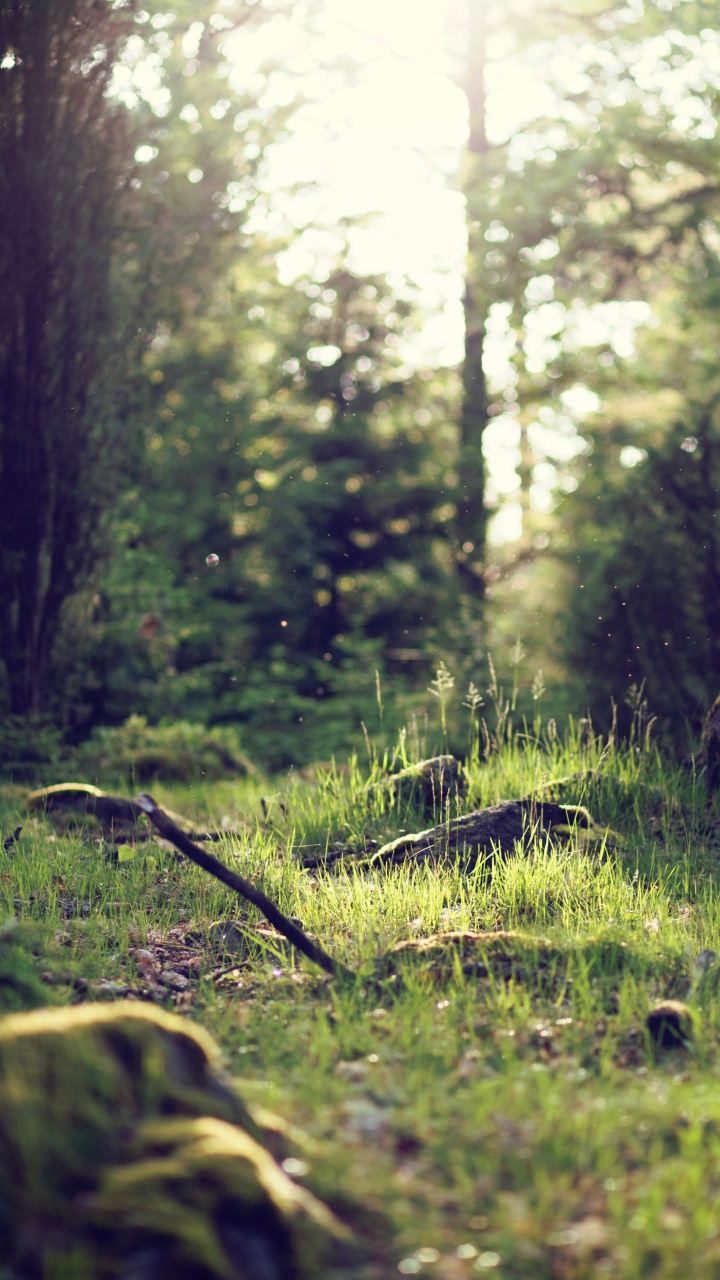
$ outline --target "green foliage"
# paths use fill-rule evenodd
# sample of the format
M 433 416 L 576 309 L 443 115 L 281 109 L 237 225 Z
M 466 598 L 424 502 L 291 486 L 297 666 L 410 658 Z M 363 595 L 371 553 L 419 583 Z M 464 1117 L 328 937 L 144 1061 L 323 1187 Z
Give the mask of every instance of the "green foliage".
M 611 697 L 622 703 L 630 687 L 644 685 L 648 703 L 666 731 L 682 744 L 686 722 L 698 725 L 716 692 L 720 659 L 719 571 L 720 551 L 716 515 L 720 478 L 720 438 L 691 439 L 693 453 L 685 451 L 688 423 L 680 423 L 669 432 L 666 441 L 624 475 L 596 450 L 591 470 L 581 490 L 563 505 L 568 558 L 572 571 L 564 622 L 564 650 L 598 726 L 609 722 Z M 630 717 L 625 710 L 621 727 L 626 728 Z
M 717 90 L 701 5 L 672 3 L 669 26 L 654 5 L 606 12 L 580 5 L 565 13 L 540 11 L 520 29 L 512 6 L 486 22 L 501 22 L 506 43 L 535 67 L 553 66 L 550 50 L 573 61 L 577 82 L 572 92 L 549 75 L 547 115 L 480 157 L 466 175 L 471 235 L 470 290 L 490 337 L 506 342 L 507 363 L 490 370 L 487 445 L 509 439 L 517 447 L 515 500 L 522 510 L 523 536 L 490 566 L 490 629 L 494 645 L 503 632 L 526 636 L 538 665 L 553 667 L 551 682 L 568 677 L 599 723 L 610 723 L 612 698 L 622 705 L 630 684 L 642 684 L 667 733 L 680 741 L 717 691 L 720 581 L 717 511 L 719 493 L 716 336 L 718 299 Z M 544 512 L 538 485 L 554 491 L 555 511 Z
M 155 779 L 189 782 L 206 777 L 208 781 L 248 771 L 248 762 L 242 754 L 236 733 L 229 727 L 208 730 L 201 725 L 178 721 L 151 726 L 143 716 L 135 714 L 119 727 L 98 727 L 73 755 L 73 767 L 88 777 L 111 777 L 131 786 Z
M 235 723 L 272 768 L 346 748 L 374 698 L 374 669 L 407 671 L 430 627 L 443 630 L 448 591 L 442 451 L 449 439 L 438 402 L 435 419 L 419 413 L 425 385 L 404 372 L 391 340 L 408 318 L 383 279 L 358 277 L 338 266 L 321 287 L 306 281 L 281 289 L 257 260 L 243 263 L 210 297 L 198 332 L 197 317 L 145 362 L 151 413 L 146 421 L 144 463 L 126 494 L 117 524 L 118 552 L 109 565 L 78 656 L 92 674 L 75 699 L 75 733 L 94 720 L 114 720 L 131 708 L 155 720 L 173 715 L 205 723 Z
M 48 718 L 35 715 L 5 715 L 0 721 L 0 767 L 5 773 L 26 766 L 32 767 L 38 764 L 52 764 L 57 761 L 61 753 L 62 733 Z

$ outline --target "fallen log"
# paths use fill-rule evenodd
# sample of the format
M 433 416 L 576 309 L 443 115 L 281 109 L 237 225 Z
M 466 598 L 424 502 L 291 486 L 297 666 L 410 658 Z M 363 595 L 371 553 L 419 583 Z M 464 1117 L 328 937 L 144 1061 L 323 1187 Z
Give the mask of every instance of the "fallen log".
M 573 975 L 580 974 L 594 985 L 605 999 L 612 1000 L 623 975 L 631 975 L 639 984 L 651 978 L 665 1001 L 688 997 L 691 986 L 686 954 L 681 949 L 662 949 L 628 945 L 625 939 L 611 930 L 575 938 L 547 937 L 516 930 L 479 931 L 466 929 L 401 940 L 393 945 L 377 964 L 376 977 L 383 980 L 394 974 L 401 982 L 408 974 L 423 975 L 434 981 L 447 981 L 459 972 L 474 980 L 512 981 L 548 995 L 566 988 Z
M 496 853 L 512 853 L 518 843 L 526 846 L 540 834 L 552 837 L 567 836 L 576 828 L 588 830 L 595 828 L 594 820 L 584 807 L 565 805 L 531 799 L 508 801 L 453 819 L 422 832 L 401 836 L 378 849 L 369 859 L 371 867 L 380 864 L 396 865 L 410 860 L 419 863 L 429 860 L 443 860 L 459 857 L 465 870 L 472 870 L 480 860 L 486 860 Z
M 597 825 L 586 808 L 576 805 L 564 805 L 531 797 L 520 800 L 511 800 L 455 818 L 416 833 L 404 834 L 375 850 L 351 851 L 347 846 L 329 850 L 326 855 L 314 855 L 300 860 L 306 868 L 328 867 L 341 862 L 359 862 L 369 868 L 381 865 L 397 865 L 408 862 L 421 863 L 429 860 L 437 862 L 460 859 L 464 871 L 470 871 L 481 861 L 489 860 L 494 854 L 510 854 L 518 843 L 526 847 L 539 835 L 554 839 L 574 835 L 582 841 L 602 841 L 608 830 Z
M 29 810 L 41 810 L 47 812 L 65 810 L 95 817 L 100 823 L 105 834 L 119 843 L 145 839 L 139 824 L 146 816 L 140 805 L 129 798 L 105 792 L 92 784 L 78 783 L 61 783 L 34 791 L 27 798 L 26 805 Z M 185 833 L 193 840 L 204 842 L 214 842 L 229 836 L 237 836 L 239 832 L 220 830 L 216 831 L 190 831 Z M 181 816 L 173 813 L 170 818 L 183 829 L 186 823 Z

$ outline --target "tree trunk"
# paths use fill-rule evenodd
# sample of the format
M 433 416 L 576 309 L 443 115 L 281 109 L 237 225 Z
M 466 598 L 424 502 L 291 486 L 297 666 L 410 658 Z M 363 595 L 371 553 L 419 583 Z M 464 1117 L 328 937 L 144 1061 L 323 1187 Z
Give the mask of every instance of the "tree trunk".
M 477 197 L 481 198 L 484 179 L 484 160 L 488 149 L 485 114 L 485 47 L 486 25 L 484 0 L 469 0 L 466 87 L 469 112 L 469 138 L 466 165 L 465 187 L 467 206 L 468 249 L 466 283 L 464 298 L 465 350 L 462 379 L 463 393 L 460 417 L 456 530 L 456 549 L 458 572 L 463 587 L 474 600 L 482 602 L 485 591 L 484 569 L 487 520 L 485 501 L 485 464 L 483 454 L 483 435 L 489 419 L 487 382 L 483 364 L 486 328 L 486 305 L 481 273 L 485 270 L 484 228 L 475 208 Z

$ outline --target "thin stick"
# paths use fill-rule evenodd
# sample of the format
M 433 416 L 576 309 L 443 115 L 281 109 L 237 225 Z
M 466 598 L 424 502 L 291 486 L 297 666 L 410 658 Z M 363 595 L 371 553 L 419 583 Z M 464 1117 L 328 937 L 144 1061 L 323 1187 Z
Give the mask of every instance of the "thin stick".
M 202 849 L 184 834 L 147 793 L 141 793 L 137 798 L 137 803 L 164 837 L 172 843 L 181 853 L 259 908 L 268 921 L 282 933 L 296 948 L 333 977 L 355 978 L 353 971 L 334 959 L 306 935 L 303 930 L 281 912 L 269 898 L 251 883 L 228 868 L 219 860 Z

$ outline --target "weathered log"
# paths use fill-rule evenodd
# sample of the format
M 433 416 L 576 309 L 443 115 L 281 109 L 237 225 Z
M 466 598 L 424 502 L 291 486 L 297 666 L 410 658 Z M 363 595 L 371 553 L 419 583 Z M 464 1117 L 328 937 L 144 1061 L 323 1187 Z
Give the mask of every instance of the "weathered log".
M 62 783 L 34 791 L 27 798 L 26 804 L 29 810 L 43 810 L 47 812 L 61 809 L 90 814 L 95 817 L 106 827 L 113 825 L 137 826 L 139 820 L 144 817 L 142 809 L 130 799 L 106 793 L 91 784 L 77 783 Z
M 512 853 L 519 842 L 525 846 L 540 834 L 569 836 L 573 828 L 591 829 L 595 825 L 591 816 L 583 806 L 570 806 L 531 799 L 504 802 L 443 823 L 420 833 L 402 836 L 381 847 L 370 859 L 371 865 L 400 863 L 408 861 L 423 862 L 429 859 L 438 861 L 459 857 L 465 870 L 471 870 L 479 860 L 489 859 L 495 853 Z
M 146 816 L 141 807 L 129 798 L 108 793 L 91 784 L 77 783 L 61 783 L 32 792 L 27 798 L 26 805 L 29 810 L 42 810 L 46 812 L 64 810 L 94 816 L 100 823 L 105 833 L 123 843 L 132 838 L 144 839 L 139 827 L 140 820 Z M 191 839 L 202 842 L 219 840 L 239 833 L 230 831 L 186 831 L 186 821 L 179 815 L 172 813 L 171 818 Z
M 511 854 L 518 843 L 526 847 L 540 834 L 552 838 L 567 837 L 574 833 L 599 840 L 605 835 L 605 829 L 597 826 L 588 811 L 582 806 L 563 805 L 530 797 L 525 799 L 506 801 L 445 822 L 417 833 L 405 834 L 375 850 L 353 850 L 347 846 L 331 849 L 324 855 L 312 855 L 301 860 L 306 868 L 331 866 L 340 862 L 360 862 L 369 867 L 414 862 L 460 860 L 464 870 L 469 871 L 481 860 L 488 860 L 495 854 Z
M 666 1002 L 686 996 L 690 987 L 686 956 L 682 950 L 660 950 L 629 946 L 624 938 L 611 932 L 576 938 L 546 937 L 517 930 L 478 931 L 467 929 L 402 940 L 394 945 L 379 962 L 376 976 L 382 978 L 394 975 L 401 980 L 406 973 L 423 974 L 433 980 L 447 980 L 459 971 L 472 979 L 512 981 L 546 992 L 566 988 L 575 971 L 591 981 L 609 999 L 617 988 L 623 974 L 632 975 L 640 983 L 652 975 Z

